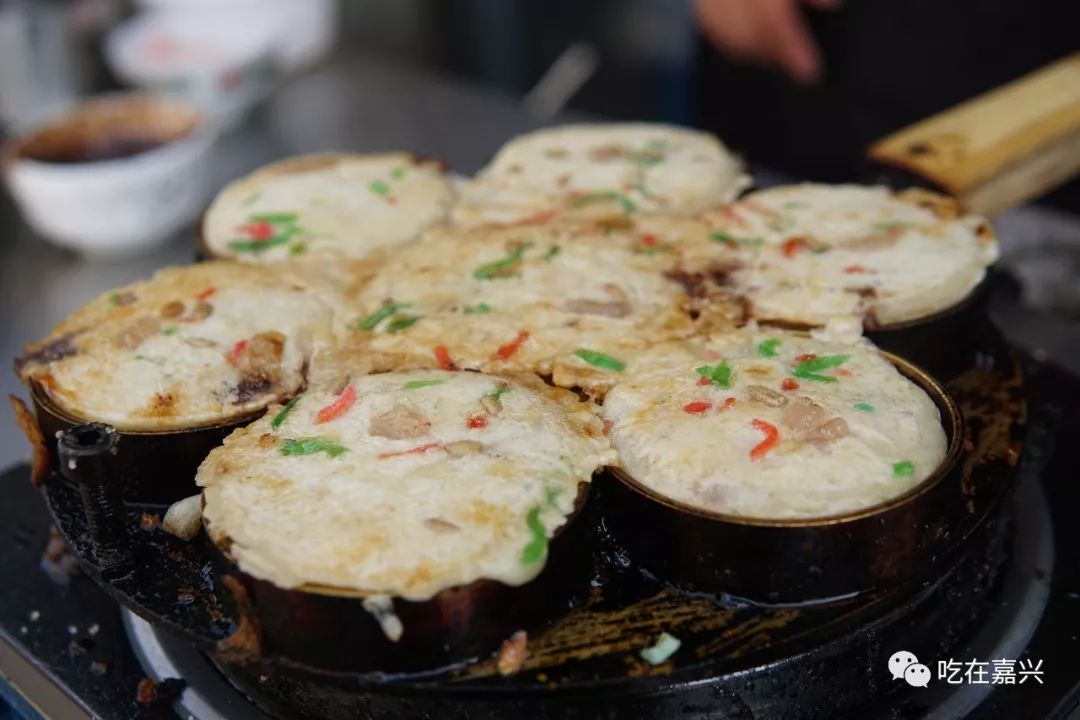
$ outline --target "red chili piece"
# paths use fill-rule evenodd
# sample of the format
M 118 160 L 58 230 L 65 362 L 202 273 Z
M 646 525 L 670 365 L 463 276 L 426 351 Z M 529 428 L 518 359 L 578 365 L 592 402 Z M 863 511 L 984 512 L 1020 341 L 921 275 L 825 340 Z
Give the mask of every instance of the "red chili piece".
M 340 417 L 348 411 L 356 401 L 357 394 L 353 385 L 349 384 L 344 388 L 339 396 L 328 405 L 318 411 L 314 419 L 314 424 L 318 425 L 331 421 Z
M 781 248 L 783 255 L 787 258 L 793 258 L 798 251 L 809 246 L 806 239 L 802 237 L 793 237 L 788 239 L 782 244 Z
M 779 430 L 773 425 L 760 419 L 754 418 L 751 423 L 754 428 L 764 433 L 765 435 L 764 439 L 752 448 L 749 454 L 750 459 L 754 461 L 759 460 L 763 457 L 777 445 L 779 440 Z
M 434 347 L 434 356 L 440 368 L 444 370 L 453 371 L 458 369 L 452 359 L 446 346 L 442 345 Z
M 260 221 L 241 225 L 238 229 L 240 232 L 257 241 L 267 240 L 274 236 L 275 232 L 273 225 L 265 221 Z
M 842 269 L 845 274 L 860 274 L 868 272 L 863 266 L 855 264 L 857 265 L 850 265 Z
M 443 447 L 442 443 L 436 442 L 419 446 L 408 450 L 392 452 L 382 453 L 378 455 L 378 459 L 384 459 L 408 455 L 419 454 L 423 454 L 433 450 L 439 449 Z
M 694 401 L 683 406 L 683 411 L 689 414 L 702 414 L 708 411 L 712 406 L 712 402 L 698 401 Z
M 235 366 L 237 364 L 244 353 L 248 345 L 248 340 L 243 339 L 236 342 L 228 354 L 227 359 L 230 364 Z
M 792 378 L 785 378 L 781 385 L 781 389 L 785 391 L 791 391 L 799 389 L 800 386 L 799 383 Z
M 488 420 L 486 416 L 478 414 L 470 417 L 467 419 L 466 424 L 467 428 L 472 429 L 482 429 L 488 427 Z
M 510 358 L 515 355 L 524 343 L 530 336 L 529 332 L 522 330 L 517 335 L 514 340 L 498 348 L 494 354 L 494 358 L 505 360 Z

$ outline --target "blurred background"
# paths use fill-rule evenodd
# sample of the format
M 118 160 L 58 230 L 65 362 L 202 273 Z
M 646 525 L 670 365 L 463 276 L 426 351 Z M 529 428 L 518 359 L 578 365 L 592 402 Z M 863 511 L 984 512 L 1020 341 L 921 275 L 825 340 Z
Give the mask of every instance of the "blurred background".
M 902 127 L 1080 50 L 1080 2 L 1070 0 L 310 0 L 0 0 L 0 138 L 10 142 L 3 163 L 8 181 L 0 194 L 0 358 L 11 358 L 87 298 L 166 265 L 191 261 L 194 223 L 201 208 L 226 182 L 270 160 L 307 151 L 404 149 L 445 159 L 456 173 L 472 174 L 506 139 L 541 125 L 580 119 L 654 120 L 706 127 L 747 158 L 760 185 L 805 179 L 835 182 L 872 180 L 863 155 L 868 144 Z M 213 136 L 190 148 L 187 162 L 163 169 L 138 192 L 119 198 L 104 195 L 109 180 L 75 166 L 65 187 L 53 177 L 28 180 L 39 210 L 18 194 L 10 143 L 85 98 L 129 89 L 153 90 L 193 104 L 212 120 Z M 1014 341 L 1080 370 L 1080 197 L 1075 181 L 995 221 L 1018 300 L 998 310 Z M 25 454 L 21 439 L 0 432 L 0 466 Z M 119 252 L 107 233 L 124 223 L 133 228 Z M 13 373 L 0 373 L 0 391 L 18 391 Z

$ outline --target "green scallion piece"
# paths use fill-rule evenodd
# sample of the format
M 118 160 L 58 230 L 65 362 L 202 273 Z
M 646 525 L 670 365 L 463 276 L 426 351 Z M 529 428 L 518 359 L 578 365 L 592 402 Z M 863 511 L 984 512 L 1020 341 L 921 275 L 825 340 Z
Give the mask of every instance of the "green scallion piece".
M 869 403 L 864 402 L 860 402 L 853 405 L 854 409 L 864 412 L 873 412 L 876 410 L 875 406 Z
M 849 359 L 850 355 L 832 355 L 830 356 L 823 356 L 801 362 L 794 368 L 794 376 L 803 379 L 821 382 L 837 382 L 837 377 L 819 374 L 818 371 L 837 367 L 841 365 Z
M 824 375 L 816 373 L 802 372 L 797 371 L 792 374 L 801 379 L 820 382 L 831 383 L 838 382 L 838 380 L 835 376 Z
M 708 379 L 713 385 L 724 388 L 730 388 L 732 371 L 727 361 L 725 360 L 713 366 L 702 366 L 695 369 L 696 373 Z
M 606 354 L 582 348 L 578 348 L 573 354 L 580 359 L 593 366 L 601 369 L 619 372 L 623 371 L 627 365 L 624 362 L 616 358 Z
M 297 213 L 262 213 L 249 216 L 249 220 L 255 222 L 266 222 L 272 224 L 279 224 L 292 223 L 296 221 L 298 217 Z
M 289 254 L 292 256 L 296 256 L 304 253 L 307 249 L 307 245 L 301 242 L 293 245 L 289 248 Z
M 429 380 L 417 380 L 409 381 L 403 385 L 403 389 L 410 390 L 431 386 L 439 385 L 445 383 L 445 380 L 439 379 L 431 379 Z
M 560 245 L 553 245 L 546 251 L 542 257 L 542 261 L 548 262 L 552 261 L 561 251 Z
M 614 201 L 619 205 L 623 213 L 628 215 L 637 210 L 636 206 L 630 198 L 623 194 L 615 191 L 590 193 L 574 198 L 570 204 L 572 208 L 578 208 L 604 201 Z
M 392 179 L 399 181 L 403 179 L 407 175 L 407 170 L 404 166 L 400 166 L 393 169 L 390 174 L 391 174 Z
M 463 310 L 465 314 L 483 314 L 492 312 L 492 307 L 486 303 L 481 302 L 477 304 L 469 306 L 465 306 Z
M 632 151 L 625 154 L 626 159 L 632 163 L 646 169 L 657 165 L 665 159 L 662 153 L 655 150 L 646 149 L 642 151 Z
M 346 447 L 320 436 L 292 439 L 286 439 L 281 446 L 281 453 L 286 456 L 314 454 L 320 452 L 324 452 L 331 457 L 336 457 L 348 451 Z
M 505 271 L 521 261 L 527 248 L 532 244 L 524 244 L 508 256 L 502 259 L 482 265 L 474 270 L 473 277 L 477 279 L 489 280 L 494 278 L 507 276 Z
M 880 222 L 873 225 L 873 230 L 884 231 L 906 228 L 910 227 L 910 223 L 902 221 L 889 221 L 887 222 Z
M 848 360 L 851 356 L 842 354 L 840 355 L 833 355 L 821 356 L 802 361 L 798 364 L 797 369 L 811 372 L 838 367 Z
M 290 400 L 286 404 L 274 417 L 271 422 L 271 428 L 275 430 L 279 429 L 287 417 L 297 405 L 303 396 L 302 394 L 296 396 Z
M 909 461 L 900 461 L 892 465 L 893 475 L 897 477 L 907 477 L 913 475 L 915 471 L 915 466 L 913 462 Z
M 506 393 L 511 391 L 512 388 L 508 385 L 504 384 L 498 384 L 495 388 L 490 395 L 494 400 L 500 400 L 502 395 Z
M 523 549 L 521 555 L 521 562 L 525 565 L 531 565 L 541 560 L 546 552 L 548 544 L 547 540 L 546 529 L 539 517 L 542 508 L 536 506 L 529 511 L 526 518 L 526 523 L 532 537 L 530 541 Z
M 349 324 L 349 328 L 355 330 L 360 330 L 371 331 L 386 318 L 407 307 L 407 304 L 391 303 L 385 305 L 368 316 L 362 319 Z
M 161 332 L 162 335 L 170 336 L 176 334 L 180 331 L 180 327 L 175 325 L 171 325 L 165 327 Z
M 253 222 L 269 222 L 271 226 L 277 223 L 292 222 L 296 222 L 297 213 L 258 213 L 254 215 L 248 215 L 247 219 Z
M 663 663 L 669 659 L 681 646 L 682 641 L 666 632 L 662 632 L 658 638 L 655 644 L 649 647 L 642 649 L 639 653 L 640 657 L 651 665 L 658 665 Z
M 421 318 L 421 316 L 415 315 L 397 315 L 387 325 L 386 329 L 388 333 L 394 334 L 402 331 L 416 324 Z
M 390 188 L 386 182 L 379 180 L 375 180 L 369 184 L 369 188 L 374 194 L 382 196 L 389 194 Z
M 280 234 L 264 240 L 241 240 L 230 242 L 228 247 L 231 251 L 240 253 L 249 252 L 257 254 L 273 248 L 287 244 L 297 232 L 295 229 L 290 229 Z
M 758 346 L 758 352 L 761 357 L 775 357 L 778 353 L 778 347 L 781 343 L 780 338 L 768 338 L 760 343 Z

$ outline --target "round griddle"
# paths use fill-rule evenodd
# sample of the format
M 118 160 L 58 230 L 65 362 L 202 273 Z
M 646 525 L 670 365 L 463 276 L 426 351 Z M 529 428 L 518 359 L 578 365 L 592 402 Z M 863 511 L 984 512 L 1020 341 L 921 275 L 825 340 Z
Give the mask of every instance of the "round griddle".
M 1026 412 L 1023 377 L 1015 357 L 995 332 L 968 358 L 967 369 L 945 381 L 964 413 L 967 449 L 961 486 L 966 512 L 949 559 L 940 574 L 898 586 L 800 605 L 759 605 L 726 595 L 708 596 L 665 585 L 643 571 L 606 530 L 601 482 L 597 517 L 582 552 L 591 554 L 595 573 L 577 600 L 563 608 L 554 622 L 529 637 L 527 659 L 518 674 L 502 677 L 493 658 L 475 658 L 454 666 L 404 674 L 326 672 L 280 657 L 258 656 L 245 597 L 201 537 L 188 543 L 166 534 L 157 523 L 163 506 L 128 505 L 124 511 L 132 559 L 127 572 L 103 571 L 96 559 L 80 491 L 53 473 L 42 486 L 46 500 L 60 532 L 91 577 L 123 605 L 158 628 L 209 654 L 227 677 L 259 705 L 273 714 L 307 718 L 364 717 L 484 718 L 489 717 L 646 717 L 678 714 L 705 717 L 814 717 L 851 712 L 899 688 L 884 669 L 889 655 L 900 648 L 928 657 L 946 657 L 982 620 L 1005 554 L 1009 520 L 1001 508 L 1023 446 Z M 662 631 L 679 638 L 682 646 L 667 660 L 655 666 L 641 659 L 640 650 L 653 644 Z

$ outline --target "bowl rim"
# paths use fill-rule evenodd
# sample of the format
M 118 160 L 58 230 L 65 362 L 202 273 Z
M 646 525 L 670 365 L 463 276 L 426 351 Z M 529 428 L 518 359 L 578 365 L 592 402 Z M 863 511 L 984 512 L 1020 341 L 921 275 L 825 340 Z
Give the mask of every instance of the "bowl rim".
M 709 521 L 749 527 L 774 528 L 822 528 L 850 523 L 879 515 L 904 505 L 930 492 L 951 475 L 959 460 L 963 445 L 963 428 L 962 415 L 956 402 L 942 384 L 920 367 L 892 353 L 878 349 L 878 353 L 893 365 L 904 377 L 913 382 L 928 394 L 943 416 L 941 420 L 948 439 L 945 456 L 930 475 L 900 495 L 864 508 L 838 514 L 805 518 L 774 518 L 745 516 L 710 511 L 666 496 L 641 483 L 620 467 L 610 467 L 606 470 L 623 485 L 649 502 L 658 504 L 669 510 Z
M 198 14 L 175 8 L 151 8 L 127 18 L 110 29 L 105 35 L 102 47 L 109 68 L 132 83 L 144 85 L 157 85 L 180 78 L 202 77 L 215 79 L 223 73 L 235 69 L 248 69 L 276 62 L 277 31 L 274 22 L 258 17 L 257 32 L 241 38 L 238 43 L 227 47 L 227 52 L 213 62 L 202 65 L 175 65 L 154 69 L 135 63 L 140 44 L 156 32 L 177 35 L 216 33 L 219 40 L 226 37 L 236 42 L 235 30 L 249 26 L 252 19 L 242 9 L 223 5 L 214 9 L 216 13 L 224 12 L 218 23 L 203 23 Z

